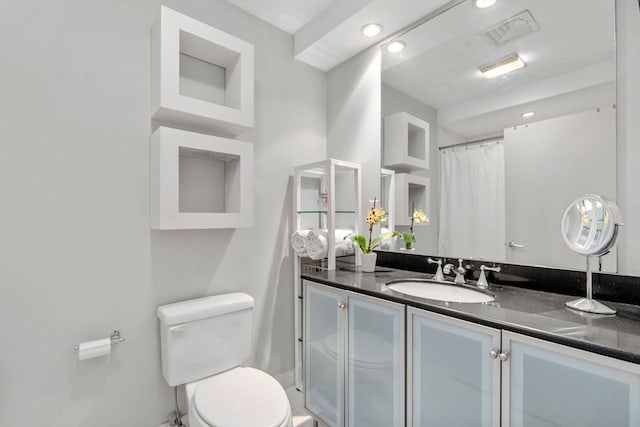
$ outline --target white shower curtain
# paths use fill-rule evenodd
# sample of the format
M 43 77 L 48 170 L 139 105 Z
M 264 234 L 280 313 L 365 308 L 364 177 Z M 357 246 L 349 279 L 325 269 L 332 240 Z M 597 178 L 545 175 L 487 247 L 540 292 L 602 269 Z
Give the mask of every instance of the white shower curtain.
M 493 260 L 498 261 L 505 261 L 505 193 L 504 148 L 502 141 L 478 145 L 457 147 L 445 149 L 440 152 L 441 162 L 440 221 L 438 254 L 442 256 Z

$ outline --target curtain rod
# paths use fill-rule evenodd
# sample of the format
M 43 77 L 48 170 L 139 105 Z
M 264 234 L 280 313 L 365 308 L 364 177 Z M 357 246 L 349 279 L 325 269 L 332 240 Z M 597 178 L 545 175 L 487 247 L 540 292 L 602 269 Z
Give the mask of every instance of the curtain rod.
M 499 135 L 497 136 L 491 137 L 475 140 L 459 143 L 449 145 L 437 148 L 439 150 L 443 150 L 445 149 L 458 147 L 474 145 L 489 142 L 499 142 L 504 140 L 504 135 Z

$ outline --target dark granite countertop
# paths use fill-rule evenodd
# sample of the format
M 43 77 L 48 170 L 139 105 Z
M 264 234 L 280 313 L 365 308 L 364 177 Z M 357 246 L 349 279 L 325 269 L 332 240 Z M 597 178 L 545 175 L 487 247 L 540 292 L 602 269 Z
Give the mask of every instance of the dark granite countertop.
M 393 279 L 414 278 L 431 278 L 432 274 L 378 267 L 375 273 L 364 273 L 348 267 L 343 267 L 333 271 L 322 270 L 303 274 L 302 278 L 346 290 L 381 298 L 457 318 L 492 327 L 515 332 L 631 362 L 640 364 L 640 306 L 618 303 L 606 303 L 619 311 L 616 316 L 603 316 L 577 312 L 566 308 L 563 303 L 576 298 L 571 296 L 503 285 L 490 285 L 489 292 L 495 295 L 495 300 L 487 304 L 469 303 L 451 303 L 406 296 L 391 291 L 384 285 Z

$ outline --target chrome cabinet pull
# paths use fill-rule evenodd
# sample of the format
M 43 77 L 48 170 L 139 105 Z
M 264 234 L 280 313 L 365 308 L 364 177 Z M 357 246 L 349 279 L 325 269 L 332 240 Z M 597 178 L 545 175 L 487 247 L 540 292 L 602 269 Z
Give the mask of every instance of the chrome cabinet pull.
M 522 244 L 520 244 L 514 241 L 510 241 L 508 244 L 509 247 L 512 248 L 524 248 L 524 245 Z
M 498 356 L 501 361 L 507 361 L 509 358 L 509 353 L 507 352 L 501 352 Z
M 499 355 L 499 352 L 497 350 L 493 349 L 490 351 L 490 355 L 492 359 L 497 359 Z
M 347 304 L 343 302 L 339 302 L 341 303 L 338 303 L 338 308 L 343 309 L 345 309 L 347 306 Z

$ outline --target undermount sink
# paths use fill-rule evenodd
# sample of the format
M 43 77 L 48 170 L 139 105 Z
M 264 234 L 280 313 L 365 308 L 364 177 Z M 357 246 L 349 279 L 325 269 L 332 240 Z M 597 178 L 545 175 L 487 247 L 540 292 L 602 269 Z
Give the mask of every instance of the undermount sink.
M 449 284 L 428 280 L 397 280 L 386 283 L 387 288 L 395 292 L 406 295 L 434 300 L 449 302 L 472 303 L 485 303 L 495 300 L 494 296 L 488 293 L 459 285 Z

